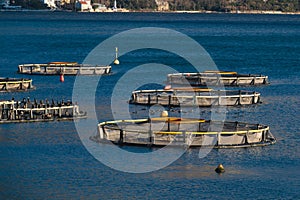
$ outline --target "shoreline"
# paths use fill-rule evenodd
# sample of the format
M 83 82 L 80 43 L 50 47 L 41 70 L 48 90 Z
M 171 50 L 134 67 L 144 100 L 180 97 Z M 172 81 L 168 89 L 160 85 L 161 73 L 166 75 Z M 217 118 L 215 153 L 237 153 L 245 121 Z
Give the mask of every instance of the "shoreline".
M 300 11 L 298 12 L 290 12 L 274 11 L 270 10 L 262 11 L 258 10 L 246 11 L 234 11 L 228 12 L 208 11 L 201 10 L 197 11 L 190 11 L 186 10 L 178 11 L 164 11 L 146 10 L 125 10 L 121 11 L 113 11 L 93 12 L 76 12 L 79 13 L 159 13 L 163 14 L 164 13 L 168 14 L 172 13 L 179 14 L 247 14 L 268 15 L 266 14 L 273 15 L 300 15 Z M 28 9 L 14 10 L 10 10 L 0 9 L 0 12 L 70 12 L 75 12 L 71 10 L 32 10 Z
M 287 15 L 300 15 L 300 12 L 290 12 L 274 11 L 270 10 L 264 11 L 257 10 L 253 10 L 251 11 L 236 11 L 226 12 L 208 11 L 172 11 L 169 13 L 196 13 L 213 14 L 270 14 Z

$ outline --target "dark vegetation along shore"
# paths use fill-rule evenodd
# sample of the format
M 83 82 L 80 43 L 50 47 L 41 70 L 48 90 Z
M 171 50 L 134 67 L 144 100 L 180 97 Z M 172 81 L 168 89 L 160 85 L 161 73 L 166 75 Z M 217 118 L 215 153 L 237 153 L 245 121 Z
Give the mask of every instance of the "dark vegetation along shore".
M 298 13 L 300 10 L 300 0 L 117 0 L 117 7 L 127 9 L 131 11 L 187 11 L 198 11 L 203 12 L 207 11 L 220 12 L 250 12 L 259 13 L 259 11 L 264 11 L 285 12 L 289 13 L 293 12 Z M 45 9 L 46 7 L 41 0 L 15 0 L 11 1 L 11 5 L 17 6 L 21 6 L 25 9 Z M 66 0 L 61 0 L 61 9 L 73 9 L 75 0 L 65 1 Z M 108 7 L 113 7 L 114 3 L 114 0 L 92 0 L 92 3 L 100 3 Z
M 267 10 L 289 12 L 294 12 L 299 11 L 299 0 L 165 0 L 167 1 L 161 0 L 119 0 L 118 2 L 121 6 L 125 8 L 134 10 L 145 9 L 157 9 L 157 4 L 160 4 L 162 2 L 167 2 L 169 6 L 169 11 L 178 11 L 182 10 L 193 11 L 210 11 L 227 12 L 239 10 L 241 11 L 252 10 Z

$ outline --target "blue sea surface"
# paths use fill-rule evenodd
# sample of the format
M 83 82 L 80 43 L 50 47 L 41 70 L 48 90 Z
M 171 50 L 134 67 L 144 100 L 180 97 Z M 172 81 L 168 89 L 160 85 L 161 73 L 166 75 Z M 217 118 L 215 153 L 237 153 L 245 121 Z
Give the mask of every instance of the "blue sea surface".
M 277 143 L 271 146 L 239 149 L 213 149 L 206 157 L 199 159 L 199 148 L 190 149 L 169 166 L 154 172 L 137 174 L 118 171 L 110 168 L 98 161 L 90 154 L 82 143 L 73 122 L 69 121 L 61 122 L 6 124 L 0 124 L 0 199 L 115 199 L 228 199 L 299 199 L 300 173 L 300 153 L 299 149 L 300 131 L 300 15 L 254 15 L 232 14 L 192 14 L 152 13 L 79 13 L 57 12 L 0 12 L 0 77 L 29 77 L 16 73 L 17 65 L 25 63 L 45 63 L 55 61 L 75 61 L 81 64 L 87 55 L 101 42 L 118 33 L 135 28 L 150 27 L 157 27 L 173 29 L 189 36 L 202 45 L 211 56 L 220 70 L 236 71 L 240 73 L 254 73 L 268 75 L 271 84 L 267 86 L 239 88 L 261 92 L 263 103 L 255 106 L 227 108 L 226 120 L 251 122 L 269 125 L 273 134 L 277 139 Z M 167 52 L 151 50 L 138 50 L 119 57 L 121 64 L 112 68 L 114 74 L 102 77 L 96 93 L 96 103 L 97 121 L 113 120 L 110 108 L 112 90 L 117 81 L 130 69 L 145 63 L 162 63 L 183 71 L 187 70 L 189 64 L 183 59 Z M 59 76 L 30 76 L 37 90 L 19 93 L 0 93 L 0 100 L 28 98 L 45 99 L 72 99 L 72 89 L 76 77 L 66 76 L 64 83 L 59 82 Z M 131 107 L 136 118 L 149 116 L 142 106 Z M 123 147 L 125 150 L 142 153 L 154 151 L 146 147 Z M 213 171 L 220 162 L 224 165 L 226 173 L 219 175 Z M 209 115 L 210 111 L 206 107 L 203 111 L 203 116 Z M 113 54 L 115 49 L 106 49 Z

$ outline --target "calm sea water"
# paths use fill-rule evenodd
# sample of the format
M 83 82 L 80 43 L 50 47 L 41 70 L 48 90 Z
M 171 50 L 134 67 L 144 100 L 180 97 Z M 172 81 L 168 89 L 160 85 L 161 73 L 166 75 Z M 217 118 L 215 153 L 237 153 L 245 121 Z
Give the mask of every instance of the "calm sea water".
M 268 15 L 197 14 L 121 13 L 90 14 L 84 13 L 25 12 L 0 12 L 0 77 L 26 77 L 16 73 L 17 65 L 23 63 L 42 63 L 54 61 L 76 61 L 80 63 L 96 45 L 113 35 L 126 30 L 143 27 L 158 27 L 174 29 L 191 37 L 202 45 L 213 58 L 219 69 L 249 73 L 265 74 L 269 76 L 271 85 L 265 87 L 247 88 L 261 92 L 263 104 L 257 106 L 228 109 L 226 119 L 268 124 L 278 141 L 275 145 L 264 147 L 241 149 L 227 149 L 213 150 L 203 159 L 198 158 L 198 149 L 191 149 L 169 166 L 158 171 L 142 174 L 133 174 L 116 171 L 102 164 L 89 154 L 81 142 L 77 133 L 73 122 L 28 123 L 18 124 L 1 124 L 0 129 L 0 195 L 1 199 L 70 199 L 128 199 L 142 198 L 153 199 L 173 199 L 177 198 L 194 199 L 296 199 L 300 197 L 299 189 L 300 175 L 299 129 L 300 119 L 300 16 Z M 175 59 L 163 52 L 147 51 L 137 51 L 121 57 L 121 65 L 113 68 L 114 75 L 103 77 L 102 81 L 107 84 L 107 88 L 97 91 L 97 114 L 100 122 L 112 118 L 108 106 L 110 102 L 110 87 L 129 69 L 144 63 L 159 62 L 177 67 L 187 64 L 179 58 Z M 65 77 L 65 83 L 60 83 L 58 77 L 33 76 L 32 78 L 37 89 L 32 92 L 1 94 L 0 99 L 21 98 L 26 97 L 42 99 L 48 98 L 61 99 L 71 99 L 74 77 Z M 221 175 L 216 174 L 213 169 L 221 162 L 227 171 Z M 128 147 L 127 151 L 143 152 L 152 150 L 142 147 Z M 136 117 L 146 117 L 143 108 L 138 108 Z

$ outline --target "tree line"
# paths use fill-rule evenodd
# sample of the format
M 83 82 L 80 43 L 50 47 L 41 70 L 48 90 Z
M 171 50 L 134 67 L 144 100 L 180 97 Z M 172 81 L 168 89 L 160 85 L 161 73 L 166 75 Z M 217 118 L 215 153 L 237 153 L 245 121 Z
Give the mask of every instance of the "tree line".
M 166 0 L 169 4 L 169 9 L 172 11 L 181 11 L 179 10 L 196 11 L 202 10 L 209 11 L 214 11 L 223 12 L 236 11 L 240 10 L 241 11 L 262 10 L 267 10 L 287 12 L 291 12 L 300 11 L 300 5 L 299 0 Z M 133 10 L 153 9 L 157 9 L 155 0 L 117 0 L 118 3 L 121 7 Z
M 169 5 L 169 11 L 179 11 L 183 10 L 190 11 L 212 11 L 225 12 L 244 11 L 259 10 L 263 11 L 266 10 L 288 12 L 293 12 L 300 11 L 300 0 L 117 0 L 117 6 L 131 10 L 156 10 L 157 6 L 156 1 L 167 1 Z M 14 0 L 12 4 L 15 5 L 20 5 L 24 8 L 34 9 L 38 9 L 45 8 L 41 0 Z M 97 3 L 102 3 L 109 7 L 112 7 L 114 3 L 114 0 L 92 0 L 92 2 Z M 70 1 L 74 3 L 74 0 Z

